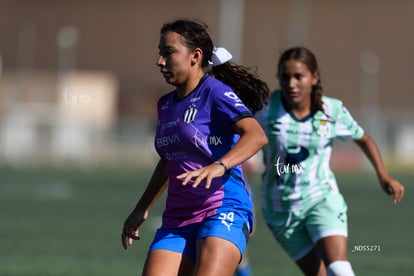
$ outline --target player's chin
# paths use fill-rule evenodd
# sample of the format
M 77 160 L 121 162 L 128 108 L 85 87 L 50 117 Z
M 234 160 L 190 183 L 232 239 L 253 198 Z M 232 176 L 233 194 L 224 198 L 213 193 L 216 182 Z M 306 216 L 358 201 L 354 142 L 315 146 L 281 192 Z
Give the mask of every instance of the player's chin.
M 165 81 L 169 84 L 174 86 L 178 86 L 177 81 L 173 78 L 165 78 Z
M 285 98 L 287 103 L 292 107 L 294 107 L 298 106 L 301 102 L 301 100 L 297 97 L 291 97 L 289 96 Z
M 175 78 L 171 75 L 173 74 L 168 73 L 164 73 L 163 76 L 163 77 L 166 82 L 167 83 L 173 85 L 174 85 L 175 81 Z
M 300 103 L 300 100 L 299 96 L 295 94 L 296 95 L 290 94 L 285 92 L 284 94 L 284 98 L 286 102 L 290 105 L 296 105 L 296 104 Z

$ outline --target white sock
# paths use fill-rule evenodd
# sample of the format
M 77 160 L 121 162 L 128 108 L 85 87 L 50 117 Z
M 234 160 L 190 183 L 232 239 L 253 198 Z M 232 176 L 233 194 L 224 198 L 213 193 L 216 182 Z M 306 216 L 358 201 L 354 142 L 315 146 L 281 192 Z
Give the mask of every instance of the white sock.
M 353 273 L 352 267 L 349 261 L 333 261 L 327 268 L 327 275 L 330 276 L 355 276 L 354 271 Z

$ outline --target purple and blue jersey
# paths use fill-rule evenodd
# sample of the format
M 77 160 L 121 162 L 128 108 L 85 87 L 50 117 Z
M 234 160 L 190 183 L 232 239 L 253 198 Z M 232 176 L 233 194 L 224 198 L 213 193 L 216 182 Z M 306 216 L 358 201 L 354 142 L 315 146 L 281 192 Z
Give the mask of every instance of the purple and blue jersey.
M 252 203 L 245 183 L 240 165 L 232 168 L 222 177 L 213 179 L 210 189 L 206 189 L 203 182 L 196 189 L 191 186 L 191 181 L 185 186 L 176 177 L 185 172 L 196 170 L 202 167 L 209 165 L 223 156 L 233 147 L 240 137 L 234 130 L 234 124 L 240 119 L 254 116 L 231 88 L 216 79 L 206 75 L 192 92 L 184 98 L 179 98 L 175 90 L 161 97 L 158 102 L 158 122 L 155 140 L 155 147 L 159 155 L 165 162 L 165 172 L 169 179 L 168 193 L 166 201 L 166 206 L 163 216 L 163 226 L 168 228 L 179 227 L 203 221 L 208 217 L 212 216 L 227 208 L 243 210 L 247 211 L 252 219 Z

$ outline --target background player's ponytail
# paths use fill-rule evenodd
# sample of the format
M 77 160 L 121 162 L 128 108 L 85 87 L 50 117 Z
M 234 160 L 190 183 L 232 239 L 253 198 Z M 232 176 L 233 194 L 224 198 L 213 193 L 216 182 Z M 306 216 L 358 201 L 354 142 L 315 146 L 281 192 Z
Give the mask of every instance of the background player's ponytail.
M 229 61 L 232 55 L 223 48 L 215 48 L 211 39 L 207 31 L 207 25 L 201 22 L 183 19 L 164 24 L 161 29 L 160 33 L 162 35 L 170 31 L 178 33 L 185 38 L 184 42 L 189 49 L 193 50 L 197 48 L 201 49 L 203 53 L 202 67 L 207 70 L 213 66 L 210 72 L 216 78 L 232 88 L 234 92 L 238 95 L 245 105 L 254 113 L 262 109 L 269 102 L 270 91 L 266 83 L 259 78 L 255 70 L 251 68 L 238 65 Z

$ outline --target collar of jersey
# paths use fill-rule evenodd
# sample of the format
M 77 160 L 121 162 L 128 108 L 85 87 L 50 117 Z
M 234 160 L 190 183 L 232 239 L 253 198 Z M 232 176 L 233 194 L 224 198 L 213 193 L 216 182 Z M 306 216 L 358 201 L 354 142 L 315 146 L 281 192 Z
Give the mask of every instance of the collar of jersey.
M 280 103 L 282 107 L 295 121 L 299 122 L 303 122 L 307 121 L 307 120 L 312 118 L 315 114 L 314 112 L 311 112 L 307 115 L 301 119 L 298 119 L 291 110 L 289 110 L 285 104 L 284 100 L 283 102 L 282 94 L 281 90 L 278 90 L 279 94 Z
M 201 86 L 202 83 L 207 79 L 209 75 L 206 72 L 200 80 L 196 87 L 187 95 L 183 97 L 178 96 L 177 91 L 175 90 L 173 98 L 175 102 L 179 102 L 182 101 L 188 97 Z

